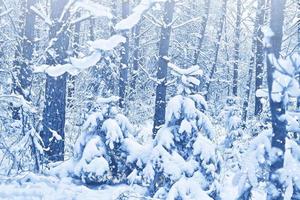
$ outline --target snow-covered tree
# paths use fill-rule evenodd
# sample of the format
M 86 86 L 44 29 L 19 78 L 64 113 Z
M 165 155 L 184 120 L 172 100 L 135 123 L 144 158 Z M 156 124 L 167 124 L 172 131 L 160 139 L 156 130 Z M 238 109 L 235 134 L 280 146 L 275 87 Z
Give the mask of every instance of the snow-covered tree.
M 88 117 L 84 125 L 84 132 L 79 137 L 75 145 L 75 161 L 74 174 L 86 182 L 115 183 L 126 181 L 127 176 L 132 170 L 132 166 L 127 161 L 130 152 L 129 152 L 127 143 L 130 142 L 133 132 L 133 128 L 127 117 L 119 113 L 116 105 L 119 99 L 120 98 L 114 96 L 109 98 L 98 98 L 97 101 L 101 105 L 101 109 L 94 112 Z
M 273 76 L 274 76 L 274 81 L 272 85 L 273 89 L 269 98 L 276 102 L 283 101 L 285 108 L 291 107 L 282 118 L 286 124 L 286 130 L 290 133 L 284 138 L 285 144 L 284 150 L 283 152 L 278 149 L 273 147 L 272 143 L 273 133 L 271 127 L 265 127 L 266 129 L 253 138 L 247 148 L 246 152 L 242 155 L 242 159 L 240 163 L 240 169 L 234 179 L 234 183 L 238 185 L 239 191 L 239 197 L 242 199 L 249 199 L 253 194 L 253 190 L 263 189 L 277 198 L 279 194 L 286 199 L 297 199 L 299 194 L 298 173 L 292 170 L 299 165 L 299 160 L 297 152 L 299 151 L 299 145 L 294 140 L 298 138 L 297 134 L 299 134 L 299 126 L 297 115 L 291 110 L 293 101 L 300 95 L 299 84 L 295 78 L 300 66 L 300 58 L 298 54 L 294 54 L 286 59 L 281 58 L 277 59 L 272 54 L 267 56 L 275 69 Z M 270 175 L 275 172 L 270 171 L 271 165 L 275 163 L 279 156 L 281 157 L 283 166 L 276 171 L 272 176 Z M 276 183 L 282 185 L 279 187 L 272 183 L 276 179 Z
M 235 141 L 240 137 L 242 136 L 242 127 L 241 112 L 241 108 L 240 108 L 238 99 L 235 97 L 227 97 L 225 105 L 221 113 L 221 119 L 223 119 L 224 123 L 227 133 L 224 143 L 225 148 L 231 148 L 233 145 L 234 141 Z
M 192 88 L 200 83 L 196 77 L 203 74 L 198 66 L 193 66 L 187 69 L 181 69 L 173 64 L 169 63 L 169 66 L 175 75 L 179 77 L 180 81 L 178 89 L 178 94 L 170 99 L 167 105 L 166 112 L 166 122 L 159 130 L 154 140 L 154 146 L 149 158 L 143 170 L 143 181 L 149 185 L 149 193 L 159 198 L 175 199 L 179 198 L 186 199 L 210 199 L 209 195 L 214 198 L 218 198 L 218 188 L 215 182 L 219 168 L 218 163 L 218 158 L 216 152 L 216 146 L 212 140 L 214 136 L 214 130 L 208 116 L 203 112 L 207 106 L 205 101 L 201 94 L 192 94 Z

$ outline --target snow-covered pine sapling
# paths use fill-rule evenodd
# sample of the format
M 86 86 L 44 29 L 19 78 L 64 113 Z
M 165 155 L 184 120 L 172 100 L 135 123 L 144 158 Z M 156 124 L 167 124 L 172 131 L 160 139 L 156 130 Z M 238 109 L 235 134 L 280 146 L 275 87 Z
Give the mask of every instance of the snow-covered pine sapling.
M 100 136 L 100 131 L 104 118 L 102 112 L 97 110 L 89 115 L 83 126 L 83 131 L 76 141 L 74 148 L 74 166 L 70 173 L 73 175 L 71 176 L 79 177 L 83 182 L 90 183 L 103 183 L 107 182 L 109 173 L 109 165 L 104 157 L 105 153 L 105 146 Z
M 3 156 L 2 160 L 6 169 L 5 173 L 10 175 L 24 171 L 33 170 L 31 171 L 39 172 L 40 170 L 41 159 L 40 158 L 44 151 L 44 145 L 38 132 L 38 125 L 40 121 L 33 116 L 37 114 L 36 107 L 32 103 L 28 101 L 21 95 L 11 94 L 13 95 L 8 95 L 0 94 L 0 113 L 1 121 L 0 125 L 1 129 L 0 134 L 0 145 L 2 148 Z M 10 109 L 18 108 L 16 113 L 12 113 Z M 18 116 L 17 118 L 14 118 L 14 114 Z
M 227 133 L 224 143 L 225 148 L 231 148 L 233 145 L 234 141 L 236 141 L 242 134 L 242 123 L 240 110 L 241 110 L 238 105 L 238 99 L 235 97 L 227 97 L 223 110 L 221 113 L 222 118 L 225 120 L 224 122 Z
M 166 109 L 165 124 L 159 130 L 154 140 L 154 146 L 152 151 L 143 171 L 143 180 L 149 187 L 149 193 L 158 198 L 176 199 L 179 198 L 199 199 L 201 194 L 202 199 L 206 199 L 217 198 L 218 194 L 216 185 L 214 181 L 218 170 L 218 160 L 216 154 L 216 149 L 214 144 L 211 139 L 215 134 L 209 119 L 203 111 L 207 106 L 203 97 L 199 94 L 192 94 L 192 89 L 201 82 L 195 77 L 202 75 L 202 70 L 199 69 L 199 66 L 193 66 L 187 69 L 182 69 L 169 62 L 169 66 L 172 70 L 173 74 L 179 78 L 178 95 L 171 98 L 167 105 Z
M 265 130 L 251 140 L 248 147 L 246 152 L 243 154 L 242 159 L 240 163 L 240 168 L 235 175 L 233 180 L 233 184 L 238 186 L 238 199 L 247 200 L 251 198 L 252 194 L 252 190 L 256 190 L 259 188 L 265 187 L 268 180 L 268 174 L 270 163 L 270 157 L 272 153 L 271 144 L 272 130 Z
M 299 73 L 300 63 L 300 57 L 297 53 L 285 59 L 281 58 L 277 60 L 272 54 L 268 55 L 270 61 L 274 67 L 274 79 L 272 87 L 271 97 L 273 101 L 278 102 L 283 101 L 286 108 L 290 107 L 285 114 L 280 119 L 286 121 L 288 134 L 285 139 L 285 152 L 281 152 L 279 149 L 272 147 L 272 137 L 274 137 L 271 128 L 260 133 L 250 141 L 250 144 L 245 154 L 243 154 L 243 159 L 241 163 L 241 168 L 234 178 L 234 183 L 239 186 L 239 195 L 240 199 L 248 199 L 252 196 L 252 191 L 261 188 L 270 193 L 278 194 L 278 188 L 275 187 L 270 179 L 270 166 L 277 160 L 279 156 L 283 156 L 283 167 L 278 170 L 275 175 L 273 174 L 272 179 L 276 179 L 283 185 L 284 191 L 280 191 L 283 195 L 284 199 L 298 199 L 299 197 L 300 186 L 299 181 L 299 173 L 295 169 L 299 168 L 299 155 L 300 149 L 294 137 L 299 131 L 298 114 L 292 111 L 293 107 L 292 105 L 294 101 L 300 95 L 299 84 L 295 77 Z
M 107 183 L 115 183 L 125 181 L 127 176 L 131 171 L 131 165 L 127 164 L 128 153 L 124 139 L 129 137 L 133 131 L 133 129 L 128 119 L 123 115 L 119 113 L 117 107 L 115 106 L 119 99 L 118 97 L 111 97 L 109 98 L 98 98 L 97 101 L 103 108 L 91 114 L 84 125 L 84 131 L 78 139 L 75 146 L 75 158 L 77 161 L 74 170 L 74 174 L 86 182 Z

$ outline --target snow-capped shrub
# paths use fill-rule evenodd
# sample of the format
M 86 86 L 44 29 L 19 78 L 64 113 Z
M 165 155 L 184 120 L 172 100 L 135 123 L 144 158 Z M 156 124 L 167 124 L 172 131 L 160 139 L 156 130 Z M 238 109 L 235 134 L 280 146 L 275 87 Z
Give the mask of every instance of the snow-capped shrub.
M 205 199 L 211 199 L 209 195 L 215 199 L 218 195 L 218 190 L 216 182 L 216 176 L 219 170 L 219 165 L 217 156 L 216 147 L 213 142 L 214 132 L 211 122 L 204 112 L 207 106 L 204 98 L 197 94 L 191 94 L 193 84 L 197 79 L 193 76 L 200 74 L 194 70 L 199 70 L 199 67 L 192 67 L 186 70 L 180 69 L 171 64 L 171 68 L 184 77 L 181 77 L 181 84 L 178 90 L 180 94 L 173 97 L 169 100 L 166 109 L 165 124 L 159 129 L 155 138 L 153 148 L 149 158 L 143 169 L 142 175 L 143 183 L 148 185 L 149 193 L 156 198 L 179 199 Z
M 103 157 L 106 153 L 105 148 L 99 136 L 94 136 L 86 144 L 82 154 L 82 158 L 76 164 L 74 170 L 74 174 L 79 177 L 85 182 L 89 183 L 90 182 L 96 182 L 101 183 L 107 181 L 109 173 L 109 165 L 106 159 Z
M 299 181 L 300 174 L 299 170 L 300 166 L 300 146 L 294 141 L 290 139 L 286 139 L 286 149 L 284 157 L 284 165 L 282 169 L 280 171 L 280 179 L 284 184 L 286 189 L 285 190 L 284 198 L 287 200 L 293 199 L 299 199 L 300 197 L 300 179 Z
M 0 170 L 2 174 L 13 175 L 26 171 L 33 171 L 37 172 L 40 171 L 41 159 L 45 149 L 44 145 L 39 133 L 40 121 L 37 109 L 32 102 L 26 100 L 22 95 L 12 94 L 1 94 L 0 90 L 0 147 L 0 157 L 1 161 Z
M 222 112 L 221 111 L 221 116 L 224 120 L 224 123 L 227 133 L 224 143 L 225 148 L 229 148 L 233 146 L 234 141 L 242 135 L 242 123 L 240 110 L 241 110 L 238 105 L 237 99 L 234 97 L 228 97 L 226 100 L 226 102 Z
M 102 110 L 92 113 L 87 119 L 83 127 L 85 131 L 79 137 L 75 145 L 74 152 L 75 150 L 75 158 L 74 175 L 81 178 L 84 182 L 111 183 L 116 183 L 124 181 L 133 169 L 132 168 L 132 163 L 128 162 L 138 157 L 130 154 L 133 151 L 128 144 L 135 144 L 131 136 L 133 128 L 128 119 L 123 115 L 119 113 L 115 105 L 119 98 L 111 97 L 109 98 L 99 98 L 98 102 L 102 104 Z
M 268 174 L 270 163 L 270 158 L 272 154 L 271 142 L 272 132 L 271 130 L 265 130 L 257 136 L 251 140 L 246 152 L 243 154 L 242 158 L 243 158 L 240 164 L 240 169 L 235 175 L 233 182 L 234 185 L 238 185 L 238 195 L 240 199 L 249 199 L 252 195 L 251 193 L 252 189 L 257 188 L 261 185 L 265 186 L 265 185 L 269 178 L 269 172 Z

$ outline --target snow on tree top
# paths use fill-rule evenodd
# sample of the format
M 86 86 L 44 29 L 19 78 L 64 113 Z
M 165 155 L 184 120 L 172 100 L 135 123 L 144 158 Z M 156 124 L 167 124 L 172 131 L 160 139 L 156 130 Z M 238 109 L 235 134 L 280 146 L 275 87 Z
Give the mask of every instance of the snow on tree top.
M 133 13 L 131 14 L 126 18 L 117 23 L 115 27 L 117 31 L 118 30 L 128 30 L 132 28 L 140 21 L 143 14 L 146 11 L 155 3 L 159 2 L 163 2 L 166 0 L 141 0 L 141 2 L 133 9 Z
M 88 0 L 78 0 L 80 1 L 76 1 L 75 6 L 75 11 L 77 8 L 81 8 L 85 10 L 90 12 L 91 15 L 98 17 L 107 17 L 111 19 L 114 16 L 111 13 L 111 12 L 110 8 L 104 6 L 99 4 L 100 3 L 95 3 L 94 1 Z
M 190 68 L 184 69 L 183 69 L 174 64 L 170 62 L 169 61 L 168 65 L 173 71 L 176 76 L 176 74 L 178 75 L 195 76 L 202 76 L 203 74 L 203 72 L 198 65 L 194 65 L 189 67 Z
M 103 50 L 108 51 L 113 49 L 119 45 L 120 43 L 124 43 L 126 42 L 126 38 L 120 35 L 114 35 L 112 36 L 106 40 L 104 39 L 99 39 L 95 41 L 90 41 L 89 44 L 91 47 L 97 50 Z

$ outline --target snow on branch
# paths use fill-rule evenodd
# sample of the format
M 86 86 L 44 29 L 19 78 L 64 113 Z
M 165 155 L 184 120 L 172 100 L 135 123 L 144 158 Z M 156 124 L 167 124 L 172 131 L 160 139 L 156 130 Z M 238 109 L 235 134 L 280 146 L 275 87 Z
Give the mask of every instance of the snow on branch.
M 186 69 L 183 69 L 179 67 L 174 64 L 169 62 L 168 65 L 168 67 L 170 67 L 176 75 L 181 75 L 198 76 L 202 76 L 203 74 L 203 72 L 198 65 L 194 65 Z
M 188 20 L 185 22 L 183 22 L 183 23 L 176 26 L 173 26 L 173 29 L 180 28 L 183 26 L 184 26 L 190 23 L 200 21 L 198 20 L 202 18 L 200 17 L 194 17 L 196 18 L 191 18 L 193 19 Z
M 171 73 L 175 76 L 180 78 L 180 83 L 178 87 L 178 92 L 180 93 L 185 92 L 189 94 L 191 93 L 191 89 L 195 86 L 196 86 L 200 85 L 200 81 L 198 78 L 203 75 L 203 72 L 198 65 L 193 65 L 186 69 L 183 69 L 170 62 L 169 63 L 169 58 L 165 57 L 163 58 L 168 61 L 168 67 L 170 67 L 172 71 Z
M 79 74 L 82 71 L 97 64 L 101 56 L 100 52 L 95 52 L 90 55 L 83 58 L 77 59 L 79 58 L 70 58 L 70 62 L 72 63 L 62 64 L 58 64 L 54 66 L 44 65 L 38 66 L 40 67 L 35 67 L 34 71 L 35 73 L 39 73 L 43 72 L 46 73 L 51 76 L 56 77 L 63 75 L 64 73 L 68 73 L 74 76 Z
M 143 0 L 133 9 L 133 13 L 126 18 L 117 23 L 115 27 L 117 31 L 118 30 L 128 30 L 134 27 L 141 19 L 142 15 L 156 3 L 160 2 L 164 2 L 166 0 Z
M 4 102 L 13 104 L 16 107 L 21 107 L 21 106 L 26 110 L 30 111 L 30 112 L 34 113 L 36 112 L 36 108 L 29 102 L 25 100 L 23 96 L 21 95 L 11 94 L 13 95 L 1 95 L 0 98 L 0 102 Z
M 0 17 L 2 17 L 10 13 L 13 9 L 9 9 L 5 11 L 0 14 Z
M 89 14 L 87 15 L 83 15 L 83 16 L 76 19 L 70 22 L 72 26 L 73 25 L 79 23 L 80 23 L 91 18 L 93 16 Z
M 96 101 L 97 103 L 102 104 L 106 104 L 115 103 L 119 101 L 120 97 L 118 96 L 113 96 L 106 98 L 102 97 L 98 97 Z
M 90 12 L 90 14 L 96 17 L 108 17 L 110 19 L 114 16 L 111 13 L 111 12 L 110 8 L 104 6 L 89 0 L 80 0 L 75 3 L 75 9 L 81 8 L 85 10 Z
M 52 22 L 49 16 L 48 16 L 41 11 L 37 8 L 33 6 L 31 6 L 30 9 L 38 16 L 43 20 L 44 20 L 44 21 L 47 25 L 52 26 Z
M 300 93 L 299 84 L 295 77 L 299 71 L 300 63 L 300 57 L 299 55 L 295 53 L 295 54 L 286 58 L 281 58 L 277 59 L 274 54 L 270 54 L 269 53 L 268 58 L 272 65 L 274 66 L 275 70 L 273 74 L 274 80 L 272 86 L 272 99 L 277 102 L 281 101 L 283 97 L 285 103 L 290 95 L 291 98 L 292 97 L 296 97 L 300 96 Z
M 89 44 L 91 47 L 97 50 L 103 50 L 108 51 L 113 49 L 119 45 L 120 43 L 124 43 L 126 42 L 126 38 L 120 35 L 113 35 L 113 36 L 106 40 L 104 39 L 99 39 L 95 41 L 90 41 Z
M 46 73 L 51 76 L 56 77 L 63 75 L 64 73 L 68 73 L 74 76 L 79 74 L 80 72 L 93 66 L 97 64 L 97 63 L 100 59 L 102 53 L 98 50 L 102 50 L 106 51 L 114 49 L 116 47 L 121 43 L 122 43 L 126 42 L 126 38 L 120 35 L 115 35 L 106 40 L 105 39 L 101 39 L 94 41 L 90 41 L 89 44 L 95 50 L 91 55 L 81 58 L 70 57 L 70 63 L 62 64 L 58 64 L 54 66 L 46 65 L 46 64 L 36 67 L 35 67 L 34 71 L 35 73 L 39 73 L 43 72 Z

